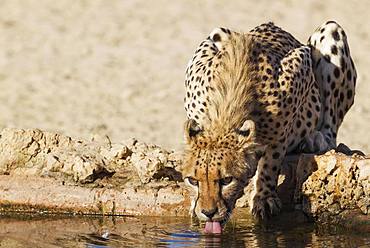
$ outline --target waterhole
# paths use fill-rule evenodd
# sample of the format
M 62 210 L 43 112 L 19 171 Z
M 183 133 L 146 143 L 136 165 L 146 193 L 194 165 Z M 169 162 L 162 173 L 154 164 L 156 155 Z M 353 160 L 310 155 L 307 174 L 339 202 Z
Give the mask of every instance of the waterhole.
M 241 212 L 235 214 L 226 226 L 223 233 L 219 235 L 207 235 L 203 233 L 203 226 L 187 217 L 131 217 L 57 216 L 49 216 L 45 217 L 25 215 L 0 215 L 0 247 L 87 247 L 91 248 L 112 247 L 370 247 L 370 235 L 351 232 L 334 227 L 328 228 L 323 228 L 296 215 L 292 215 L 288 218 L 283 217 L 267 223 L 257 222 L 246 213 Z

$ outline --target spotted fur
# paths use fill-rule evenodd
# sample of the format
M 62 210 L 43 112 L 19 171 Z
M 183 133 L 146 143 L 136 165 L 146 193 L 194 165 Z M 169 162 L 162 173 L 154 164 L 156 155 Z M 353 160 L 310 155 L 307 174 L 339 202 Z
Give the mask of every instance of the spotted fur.
M 185 180 L 194 190 L 193 203 L 191 212 L 203 220 L 225 221 L 234 207 L 236 199 L 242 195 L 244 187 L 249 183 L 252 176 L 257 174 L 254 195 L 251 201 L 252 214 L 262 218 L 278 213 L 282 205 L 276 193 L 276 187 L 282 161 L 288 152 L 324 152 L 336 146 L 336 135 L 344 116 L 353 103 L 355 91 L 356 71 L 352 60 L 344 31 L 337 23 L 330 21 L 319 27 L 310 38 L 307 45 L 300 44 L 292 35 L 271 23 L 263 24 L 246 33 L 236 33 L 224 28 L 216 28 L 198 47 L 186 70 L 185 88 L 186 86 L 185 107 L 188 119 L 185 125 L 186 149 L 183 173 Z

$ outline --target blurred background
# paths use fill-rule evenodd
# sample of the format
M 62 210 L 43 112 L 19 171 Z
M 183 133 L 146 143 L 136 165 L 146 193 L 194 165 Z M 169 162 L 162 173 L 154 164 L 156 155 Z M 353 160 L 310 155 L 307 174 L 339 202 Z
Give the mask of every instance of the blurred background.
M 370 152 L 370 71 L 370 27 L 369 14 L 370 2 L 366 0 L 351 1 L 321 0 L 295 1 L 291 0 L 279 1 L 260 0 L 256 1 L 191 1 L 187 0 L 171 1 L 65 0 L 0 0 L 0 127 L 35 128 L 58 132 L 77 138 L 90 139 L 93 134 L 109 136 L 114 143 L 133 137 L 146 142 L 152 142 L 170 149 L 181 149 L 183 142 L 183 124 L 185 117 L 183 106 L 185 68 L 195 49 L 214 27 L 222 26 L 238 31 L 247 31 L 264 22 L 271 21 L 293 34 L 296 38 L 305 43 L 310 35 L 320 25 L 328 20 L 336 20 L 347 32 L 352 56 L 357 67 L 358 77 L 355 104 L 347 115 L 339 133 L 338 142 L 343 142 L 352 148 Z

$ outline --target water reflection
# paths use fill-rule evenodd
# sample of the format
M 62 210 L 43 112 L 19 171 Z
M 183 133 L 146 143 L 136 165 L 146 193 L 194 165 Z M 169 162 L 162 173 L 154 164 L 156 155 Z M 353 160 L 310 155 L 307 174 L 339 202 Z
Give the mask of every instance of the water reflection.
M 188 231 L 183 231 L 185 232 L 171 233 L 166 233 L 166 237 L 165 238 L 161 238 L 157 244 L 157 246 L 172 247 L 191 247 L 199 243 L 201 238 L 199 233 L 198 232 Z
M 268 223 L 257 223 L 244 213 L 236 214 L 237 220 L 230 221 L 222 235 L 206 235 L 201 232 L 202 226 L 196 223 L 192 223 L 189 218 L 149 217 L 59 217 L 48 217 L 0 216 L 0 247 L 87 247 L 91 248 L 110 247 L 324 247 L 362 247 L 370 246 L 370 237 L 365 234 L 357 234 L 336 230 L 324 230 L 317 228 L 299 215 L 283 215 Z

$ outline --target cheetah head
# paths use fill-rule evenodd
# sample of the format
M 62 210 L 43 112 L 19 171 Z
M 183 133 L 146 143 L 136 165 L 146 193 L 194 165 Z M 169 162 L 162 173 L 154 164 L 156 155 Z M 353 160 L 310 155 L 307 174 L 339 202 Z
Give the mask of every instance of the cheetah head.
M 234 128 L 225 131 L 220 124 L 221 129 L 215 128 L 202 129 L 194 120 L 188 120 L 185 124 L 185 137 L 187 145 L 184 158 L 184 163 L 182 172 L 185 183 L 191 188 L 192 196 L 192 205 L 190 209 L 192 216 L 197 216 L 199 220 L 206 221 L 206 232 L 220 233 L 224 225 L 230 216 L 235 205 L 237 199 L 242 196 L 244 188 L 255 174 L 257 166 L 257 151 L 261 153 L 261 147 L 254 142 L 255 138 L 255 126 L 253 121 L 249 120 L 245 121 L 239 128 Z

